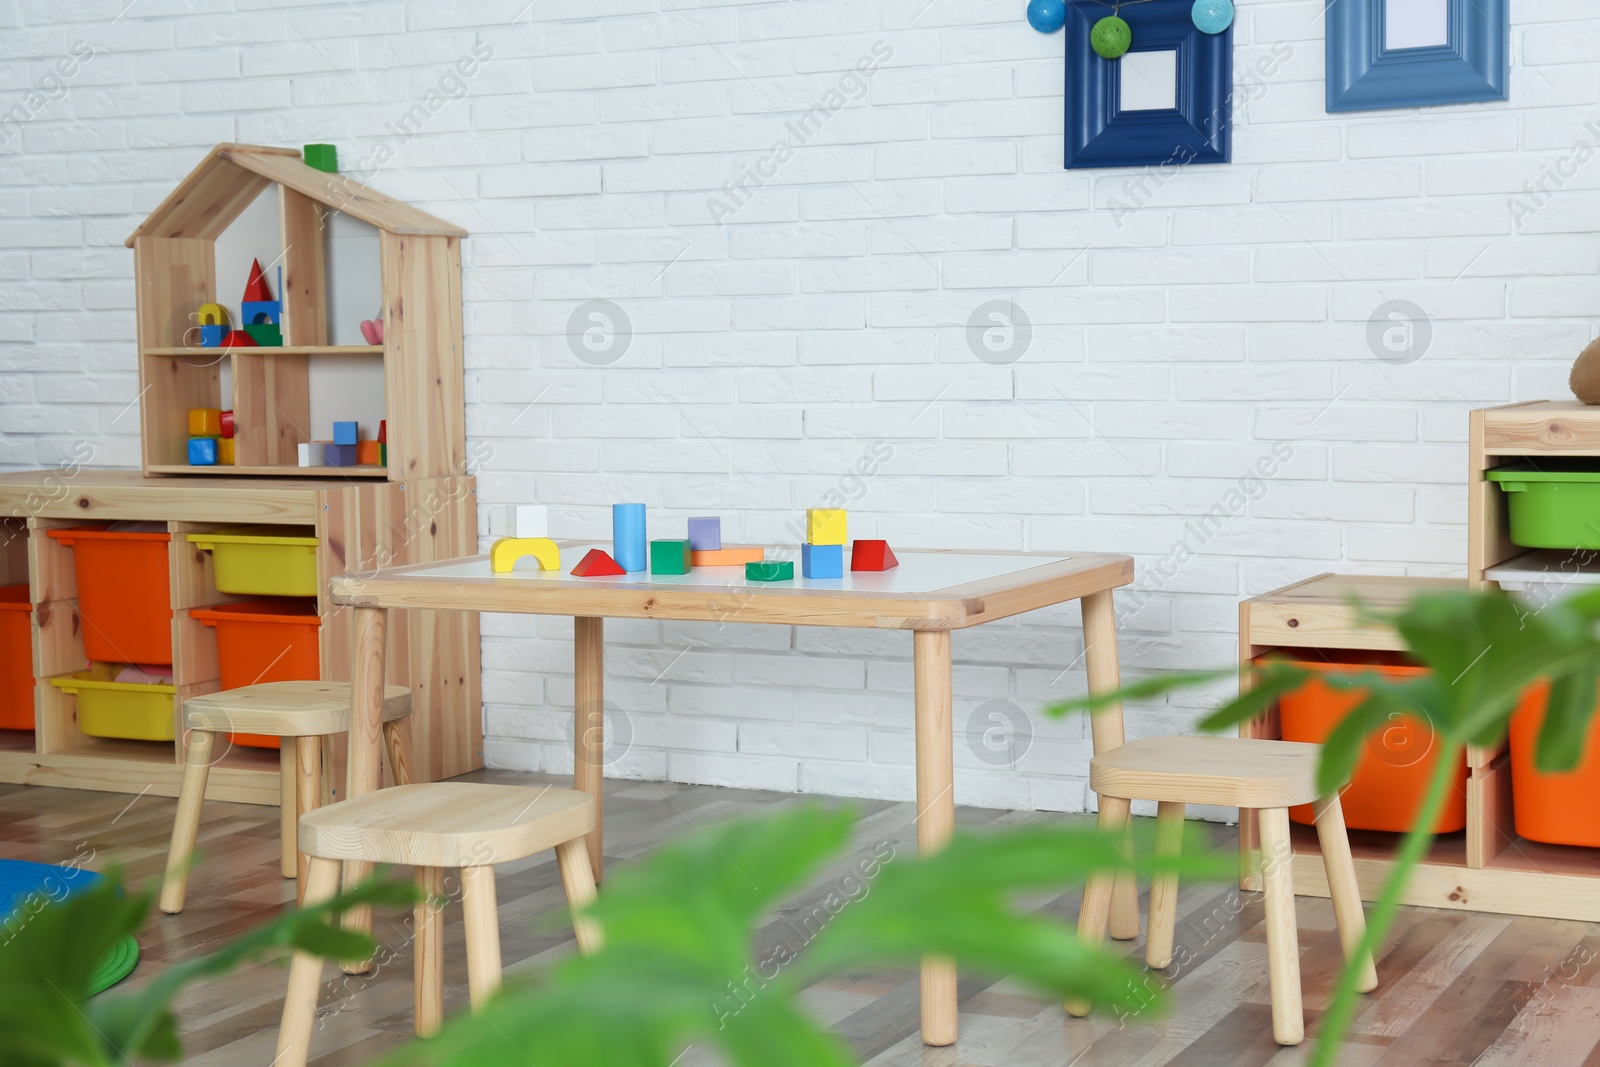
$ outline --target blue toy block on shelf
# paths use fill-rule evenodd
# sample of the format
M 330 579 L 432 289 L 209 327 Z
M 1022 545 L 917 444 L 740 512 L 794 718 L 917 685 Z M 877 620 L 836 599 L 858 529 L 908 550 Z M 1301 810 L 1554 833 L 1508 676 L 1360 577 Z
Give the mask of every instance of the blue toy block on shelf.
M 820 579 L 841 578 L 843 574 L 843 546 L 838 544 L 816 544 L 804 543 L 802 547 L 802 576 L 808 579 Z
M 613 504 L 613 558 L 626 572 L 638 572 L 647 570 L 646 508 L 642 503 Z
M 345 467 L 357 465 L 358 460 L 356 444 L 341 444 L 337 442 L 325 442 L 321 444 L 324 461 L 322 465 L 330 467 Z
M 223 324 L 201 324 L 199 328 L 201 347 L 215 348 L 220 347 L 230 331 L 230 326 Z
M 340 445 L 348 445 L 355 446 L 358 442 L 358 424 L 353 421 L 346 421 L 340 422 L 336 421 L 332 424 L 333 432 L 333 443 Z
M 720 550 L 722 546 L 720 517 L 702 517 L 689 517 L 687 525 L 688 539 L 694 551 L 711 551 Z
M 188 440 L 188 460 L 190 465 L 216 465 L 218 461 L 217 439 L 208 437 L 193 437 Z

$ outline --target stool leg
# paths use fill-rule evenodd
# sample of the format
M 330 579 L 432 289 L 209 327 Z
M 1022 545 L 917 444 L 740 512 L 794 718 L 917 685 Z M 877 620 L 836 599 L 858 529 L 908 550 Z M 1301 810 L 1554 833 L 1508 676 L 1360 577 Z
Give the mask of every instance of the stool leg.
M 1360 945 L 1366 933 L 1366 922 L 1340 801 L 1336 794 L 1317 801 L 1314 808 L 1316 825 L 1331 897 L 1344 954 L 1347 961 L 1355 960 Z M 1378 985 L 1373 956 L 1368 952 L 1360 961 L 1356 989 L 1363 993 L 1372 991 Z
M 306 1064 L 320 985 L 323 963 L 322 958 L 298 951 L 293 956 L 280 1026 L 274 1067 L 302 1067 Z M 323 902 L 335 895 L 339 883 L 340 865 L 337 861 L 316 857 L 311 859 L 304 884 L 306 903 L 312 905 Z
M 294 738 L 296 751 L 296 810 L 301 816 L 319 808 L 322 776 L 321 755 L 321 738 L 316 736 Z M 308 857 L 298 849 L 298 826 L 296 823 L 289 838 L 295 856 L 300 882 L 297 889 L 303 903 Z
M 187 885 L 214 745 L 214 735 L 209 731 L 189 730 L 185 743 L 185 768 L 180 787 L 177 809 L 159 903 L 160 910 L 168 914 L 180 914 L 184 905 Z
M 1279 1045 L 1299 1045 L 1305 1038 L 1299 967 L 1299 949 L 1292 875 L 1292 849 L 1287 808 L 1267 808 L 1258 811 L 1263 860 L 1266 936 L 1274 1037 Z
M 411 767 L 408 720 L 395 720 L 383 723 L 382 729 L 393 778 L 396 785 L 408 785 L 413 783 L 414 779 Z
M 1159 970 L 1167 968 L 1171 964 L 1174 946 L 1179 879 L 1177 873 L 1158 873 L 1152 877 L 1146 950 L 1146 961 L 1151 968 Z M 1181 852 L 1186 806 L 1179 802 L 1160 802 L 1158 806 L 1156 833 L 1154 848 L 1157 856 L 1178 856 Z
M 1119 879 L 1111 874 L 1098 874 L 1091 877 L 1086 885 L 1080 910 L 1078 929 L 1079 939 L 1088 945 L 1101 945 L 1106 938 L 1114 889 Z M 1124 840 L 1125 828 L 1130 821 L 1131 803 L 1129 799 L 1100 795 L 1098 825 L 1103 835 L 1112 840 Z M 1090 1005 L 1086 1002 L 1068 999 L 1064 1006 L 1068 1013 L 1076 1017 L 1084 1017 L 1090 1012 Z
M 418 1037 L 431 1037 L 442 1024 L 444 983 L 443 970 L 443 910 L 446 900 L 444 894 L 444 869 L 432 867 L 417 867 L 416 872 L 417 886 L 425 896 L 415 904 L 414 915 L 414 1029 Z
M 280 738 L 280 863 L 282 878 L 296 878 L 299 873 L 297 845 L 298 821 L 298 788 L 299 770 L 295 738 L 286 736 Z
M 555 849 L 558 865 L 569 907 L 574 912 L 594 901 L 597 895 L 592 866 L 585 838 L 577 838 L 558 844 Z M 594 919 L 574 916 L 574 933 L 580 952 L 587 955 L 603 948 L 603 938 L 600 926 Z
M 470 999 L 474 1008 L 482 1008 L 501 986 L 502 970 L 496 888 L 493 866 L 478 866 L 461 868 L 466 949 Z

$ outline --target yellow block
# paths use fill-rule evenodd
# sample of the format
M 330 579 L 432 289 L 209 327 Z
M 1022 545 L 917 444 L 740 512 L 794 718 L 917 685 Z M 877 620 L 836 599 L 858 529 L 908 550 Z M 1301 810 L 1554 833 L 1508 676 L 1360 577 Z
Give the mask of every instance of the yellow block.
M 189 437 L 221 437 L 222 432 L 221 419 L 221 410 L 208 408 L 189 409 L 188 415 Z
M 847 512 L 843 509 L 808 509 L 806 513 L 807 542 L 814 545 L 843 545 L 847 543 Z
M 230 325 L 227 309 L 216 303 L 205 303 L 200 306 L 197 313 L 198 322 L 202 325 Z
M 512 571 L 517 561 L 527 556 L 535 556 L 542 570 L 560 570 L 559 546 L 550 538 L 499 538 L 491 547 L 491 569 L 493 573 L 506 573 Z
M 235 453 L 235 438 L 218 438 L 218 456 L 217 461 L 219 465 L 232 465 L 236 464 Z

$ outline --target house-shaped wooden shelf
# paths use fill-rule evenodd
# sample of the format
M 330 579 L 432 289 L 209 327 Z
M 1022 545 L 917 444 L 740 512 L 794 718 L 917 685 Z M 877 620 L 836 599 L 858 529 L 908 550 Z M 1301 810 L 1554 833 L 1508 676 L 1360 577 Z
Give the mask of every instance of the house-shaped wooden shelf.
M 213 149 L 126 241 L 135 254 L 144 473 L 148 475 L 286 475 L 405 479 L 459 475 L 465 466 L 464 399 L 460 241 L 466 231 L 344 177 L 310 168 L 293 149 L 223 144 Z M 200 348 L 194 329 L 201 304 L 220 302 L 216 291 L 215 243 L 226 228 L 271 185 L 277 184 L 282 254 L 282 347 Z M 387 423 L 387 466 L 299 468 L 298 444 L 312 440 L 310 362 L 337 355 L 367 355 L 382 361 L 384 410 Z M 338 211 L 378 229 L 384 344 L 368 346 L 329 345 L 324 229 L 330 213 Z M 224 360 L 230 368 L 236 435 L 236 465 L 193 467 L 187 462 L 188 410 L 218 405 Z

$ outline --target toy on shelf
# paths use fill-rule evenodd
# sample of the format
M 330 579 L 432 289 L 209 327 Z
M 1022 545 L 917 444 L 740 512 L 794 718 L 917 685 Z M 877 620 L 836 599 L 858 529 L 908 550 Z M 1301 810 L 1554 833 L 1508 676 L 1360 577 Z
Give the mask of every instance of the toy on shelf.
M 808 579 L 834 579 L 843 577 L 843 546 L 839 544 L 815 544 L 807 543 L 802 545 L 802 575 Z
M 326 173 L 337 173 L 338 169 L 336 148 L 333 144 L 317 143 L 303 145 L 302 157 L 307 166 Z
M 254 258 L 241 303 L 241 319 L 243 325 L 260 324 L 281 324 L 282 302 L 273 297 L 258 259 Z M 279 288 L 282 289 L 281 269 L 279 267 Z
M 190 465 L 200 466 L 221 465 L 234 465 L 234 443 L 233 436 L 235 428 L 232 411 L 212 408 L 195 408 L 188 411 L 188 429 L 189 439 L 187 452 Z
M 257 343 L 253 338 L 250 333 L 242 329 L 228 331 L 222 338 L 218 347 L 227 348 L 258 347 Z
M 641 503 L 622 503 L 613 505 L 613 555 L 616 562 L 628 572 L 639 572 L 647 569 L 647 534 L 645 505 Z
M 363 337 L 369 345 L 380 345 L 384 343 L 384 327 L 382 313 L 380 308 L 380 312 L 373 320 L 362 320 L 359 325 Z
M 742 566 L 748 563 L 764 560 L 764 549 L 759 546 L 726 546 L 715 550 L 692 550 L 690 554 L 691 565 L 696 568 Z
M 687 524 L 688 539 L 693 551 L 714 551 L 722 548 L 721 533 L 721 521 L 719 517 L 702 517 L 689 517 Z
M 217 440 L 217 465 L 234 466 L 236 462 L 236 446 L 235 439 L 230 436 L 225 436 Z
M 376 441 L 358 441 L 356 445 L 357 453 L 357 464 L 363 466 L 377 466 L 382 465 L 381 455 L 382 445 Z
M 188 411 L 189 436 L 194 437 L 222 437 L 222 409 L 195 408 Z
M 236 423 L 233 409 L 223 409 L 220 413 L 220 437 L 230 440 L 236 436 Z
M 322 465 L 332 467 L 342 467 L 355 466 L 357 462 L 357 446 L 353 444 L 346 445 L 335 442 L 318 442 L 321 448 L 323 456 L 323 461 Z
M 491 572 L 496 573 L 506 573 L 512 571 L 517 561 L 531 555 L 538 561 L 540 570 L 560 570 L 559 546 L 550 538 L 516 538 L 506 537 L 494 542 L 490 550 Z
M 898 567 L 898 561 L 886 540 L 857 540 L 852 543 L 851 571 L 884 571 Z
M 794 565 L 792 561 L 764 560 L 745 564 L 745 573 L 747 581 L 756 582 L 775 582 L 792 580 L 794 576 Z
M 323 458 L 322 443 L 318 442 L 301 443 L 297 446 L 298 458 L 298 467 L 320 467 L 325 465 Z
M 337 421 L 332 424 L 332 439 L 335 444 L 344 445 L 356 445 L 358 441 L 358 424 L 353 421 Z
M 650 574 L 655 575 L 682 575 L 688 573 L 691 568 L 690 554 L 692 545 L 688 539 L 660 539 L 649 542 L 650 556 Z
M 215 303 L 206 303 L 201 305 L 197 313 L 201 347 L 220 347 L 230 331 L 229 317 L 225 308 Z
M 380 422 L 377 440 L 380 446 L 380 450 L 379 461 L 380 465 L 387 467 L 387 439 L 386 420 L 380 420 Z
M 207 466 L 216 465 L 218 461 L 217 439 L 213 437 L 191 437 L 188 441 L 188 461 L 191 466 Z
M 590 577 L 623 575 L 627 573 L 608 553 L 600 549 L 591 549 L 573 568 L 570 573 L 574 576 L 583 577 Z
M 806 510 L 806 542 L 815 545 L 842 545 L 847 543 L 847 512 L 843 509 L 828 509 L 815 508 Z

